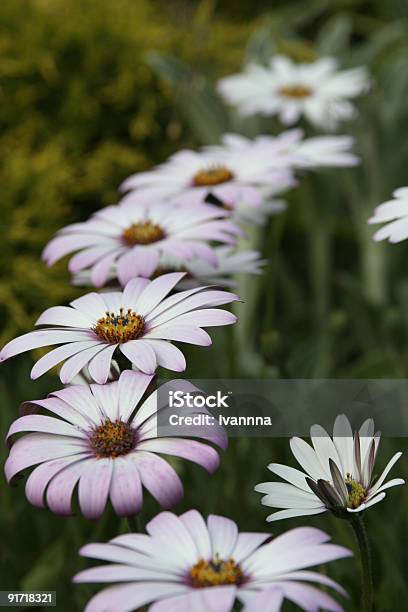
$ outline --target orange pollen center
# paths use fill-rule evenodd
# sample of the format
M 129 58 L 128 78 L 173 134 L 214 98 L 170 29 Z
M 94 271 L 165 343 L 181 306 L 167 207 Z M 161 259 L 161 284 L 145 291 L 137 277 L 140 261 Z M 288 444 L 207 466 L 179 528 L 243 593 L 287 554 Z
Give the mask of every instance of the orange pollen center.
M 143 333 L 145 326 L 144 318 L 140 315 L 134 312 L 130 308 L 125 312 L 122 307 L 118 314 L 106 312 L 106 316 L 98 320 L 93 330 L 103 341 L 114 344 L 121 343 L 136 339 Z
M 103 424 L 95 428 L 90 438 L 90 444 L 97 458 L 111 457 L 113 458 L 129 453 L 136 446 L 136 431 L 132 429 L 128 424 L 120 420 L 114 421 L 106 420 Z
M 125 244 L 130 246 L 151 244 L 161 240 L 165 237 L 165 233 L 159 225 L 155 224 L 148 220 L 141 223 L 135 223 L 123 231 L 122 238 Z
M 221 166 L 215 166 L 200 171 L 195 174 L 193 178 L 193 185 L 198 187 L 199 186 L 212 186 L 227 182 L 233 179 L 234 175 L 228 168 Z
M 225 561 L 220 559 L 217 554 L 214 559 L 208 562 L 203 560 L 198 561 L 192 568 L 190 572 L 191 583 L 194 588 L 202 588 L 214 586 L 236 584 L 240 584 L 243 580 L 243 573 L 239 565 L 235 563 L 233 559 Z
M 312 90 L 310 87 L 299 84 L 300 85 L 289 85 L 281 87 L 279 91 L 281 95 L 291 98 L 304 98 L 312 96 Z

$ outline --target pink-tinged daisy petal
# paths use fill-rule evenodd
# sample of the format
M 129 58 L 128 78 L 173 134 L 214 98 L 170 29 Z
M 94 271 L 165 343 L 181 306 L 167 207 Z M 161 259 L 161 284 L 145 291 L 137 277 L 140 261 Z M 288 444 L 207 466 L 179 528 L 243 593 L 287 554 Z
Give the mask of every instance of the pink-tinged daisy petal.
M 154 603 L 150 608 L 150 612 L 231 612 L 236 594 L 236 586 L 221 586 L 215 587 L 192 590 L 188 591 L 185 595 L 182 595 Z
M 238 529 L 236 523 L 229 519 L 215 515 L 209 515 L 207 523 L 212 547 L 213 559 L 218 555 L 222 559 L 229 559 L 236 544 L 238 535 Z
M 333 428 L 333 440 L 339 455 L 343 474 L 352 473 L 354 461 L 353 458 L 353 432 L 349 421 L 344 414 L 336 417 L 336 418 Z
M 142 485 L 136 465 L 126 457 L 117 457 L 113 463 L 113 471 L 109 495 L 113 507 L 117 515 L 123 517 L 136 515 L 141 510 L 143 501 Z
M 94 463 L 95 459 L 87 457 L 80 460 L 66 467 L 55 476 L 53 477 L 48 486 L 46 493 L 47 504 L 51 511 L 63 516 L 68 516 L 72 515 L 72 510 L 71 501 L 74 490 L 82 474 L 88 467 Z
M 73 356 L 66 360 L 60 371 L 60 379 L 63 384 L 69 384 L 74 377 L 79 373 L 82 368 L 84 368 L 95 355 L 104 350 L 107 344 L 101 341 L 99 345 L 88 348 Z
M 8 483 L 17 474 L 25 469 L 41 462 L 82 453 L 87 450 L 86 446 L 79 438 L 75 439 L 63 436 L 55 436 L 51 434 L 36 433 L 32 433 L 18 439 L 14 444 L 5 465 L 5 473 Z
M 292 518 L 302 516 L 309 516 L 319 514 L 325 512 L 327 510 L 323 505 L 319 508 L 314 508 L 312 509 L 308 508 L 286 509 L 279 511 L 269 515 L 266 520 L 267 522 L 271 522 L 288 518 Z
M 321 500 L 311 491 L 307 492 L 287 483 L 275 482 L 267 482 L 259 484 L 255 487 L 256 491 L 267 494 L 262 498 L 261 503 L 264 505 L 280 508 L 316 508 L 321 507 Z
M 343 587 L 333 580 L 327 576 L 313 571 L 299 571 L 295 572 L 290 572 L 289 574 L 285 574 L 279 575 L 279 580 L 300 580 L 310 582 L 316 582 L 325 586 L 332 588 L 344 596 L 347 596 L 347 593 Z
M 148 280 L 144 278 L 136 278 L 129 281 L 126 285 L 123 291 L 123 306 L 126 311 L 129 308 L 135 308 L 135 306 L 138 302 L 139 297 L 144 290 L 149 284 Z
M 92 266 L 107 255 L 113 253 L 119 253 L 122 249 L 114 248 L 113 250 L 111 246 L 102 246 L 100 247 L 92 247 L 79 252 L 70 259 L 68 266 L 69 271 L 72 273 L 76 273 L 89 266 Z
M 147 278 L 151 277 L 154 273 L 159 264 L 160 258 L 160 253 L 157 249 L 153 249 L 146 247 L 134 247 L 131 251 L 126 253 L 119 259 L 117 267 L 117 274 L 120 285 L 125 286 L 130 280 L 140 276 Z
M 152 374 L 155 372 L 157 365 L 156 355 L 154 350 L 148 343 L 143 340 L 132 340 L 120 345 L 120 350 L 137 368 L 146 374 Z
M 80 507 L 82 512 L 87 519 L 94 520 L 99 518 L 103 513 L 108 497 L 111 482 L 113 467 L 113 462 L 111 458 L 94 459 L 95 460 L 87 465 L 80 478 L 78 491 Z
M 59 347 L 50 351 L 35 363 L 31 371 L 31 378 L 34 380 L 38 378 L 46 372 L 68 358 L 79 353 L 85 349 L 94 347 L 100 345 L 100 340 L 87 340 L 82 342 L 75 342 L 65 345 Z
M 186 370 L 186 361 L 184 356 L 180 349 L 179 349 L 174 345 L 169 342 L 158 340 L 146 340 L 144 342 L 149 344 L 154 351 L 156 356 L 157 365 L 173 371 L 180 372 Z
M 123 582 L 147 580 L 157 580 L 160 576 L 160 572 L 156 570 L 147 570 L 127 565 L 113 564 L 90 568 L 82 571 L 74 577 L 74 582 L 79 583 L 83 582 L 94 583 L 106 583 Z M 168 579 L 168 575 L 162 573 L 162 579 L 164 580 Z
M 306 477 L 304 473 L 294 468 L 280 464 L 274 463 L 268 464 L 268 469 L 277 475 L 286 480 L 291 484 L 309 493 L 310 489 L 306 481 Z
M 105 303 L 100 295 L 94 292 L 92 292 L 78 298 L 74 300 L 70 303 L 72 307 L 90 318 L 91 320 L 96 322 L 98 319 L 104 316 L 106 311 L 106 307 Z
M 101 351 L 96 354 L 96 356 L 92 358 L 88 365 L 89 373 L 93 380 L 102 385 L 106 383 L 110 374 L 110 370 L 113 354 L 116 349 L 116 345 L 108 345 Z
M 329 595 L 309 585 L 304 585 L 300 583 L 289 581 L 288 582 L 278 581 L 275 585 L 283 591 L 285 597 L 299 606 L 299 608 L 308 612 L 315 612 L 320 609 L 329 611 L 330 612 L 343 612 L 343 608 Z
M 33 470 L 27 480 L 25 489 L 26 497 L 31 504 L 39 508 L 45 508 L 44 497 L 45 491 L 49 483 L 57 474 L 70 465 L 79 461 L 87 457 L 89 455 L 84 453 L 85 454 L 76 455 L 50 461 L 49 461 L 38 466 Z
M 193 344 L 200 346 L 209 346 L 213 343 L 208 333 L 203 330 L 199 327 L 195 328 L 191 326 L 185 326 L 170 322 L 156 327 L 153 329 L 145 333 L 144 337 L 149 340 L 152 339 L 173 340 Z
M 162 458 L 151 453 L 143 451 L 138 451 L 128 456 L 136 463 L 142 483 L 150 493 L 159 503 L 163 508 L 167 509 L 172 507 L 182 499 L 183 495 L 183 487 L 180 479 L 173 468 Z
M 210 473 L 214 472 L 219 467 L 219 457 L 217 452 L 211 446 L 194 440 L 190 440 L 173 438 L 157 438 L 140 442 L 137 446 L 138 450 L 143 450 L 151 452 L 167 454 L 180 457 L 189 460 L 202 466 Z
M 118 404 L 120 407 L 121 416 L 124 421 L 128 421 L 132 413 L 143 396 L 152 380 L 153 380 L 153 376 L 137 372 L 128 371 L 124 371 L 121 375 L 118 383 L 119 387 L 118 389 L 119 393 Z
M 139 297 L 137 305 L 138 313 L 145 317 L 159 304 L 175 286 L 185 275 L 185 273 L 177 273 L 166 274 L 153 280 L 144 290 Z
M 130 612 L 143 606 L 156 599 L 159 599 L 179 594 L 188 589 L 183 585 L 171 583 L 161 583 L 156 581 L 149 583 L 134 584 L 117 586 L 105 589 L 93 597 L 88 603 L 84 612 L 106 612 L 110 611 L 121 612 Z
M 152 519 L 146 526 L 146 531 L 154 540 L 159 545 L 170 549 L 175 558 L 175 562 L 178 566 L 187 568 L 192 565 L 197 561 L 197 553 L 193 538 L 188 530 L 178 516 L 170 512 L 162 512 Z
M 340 459 L 335 446 L 329 434 L 319 425 L 315 425 L 311 427 L 310 434 L 313 446 L 317 456 L 322 466 L 322 469 L 326 475 L 326 479 L 330 479 L 330 475 L 329 460 L 331 459 L 336 465 L 340 465 Z
M 389 488 L 405 484 L 405 480 L 401 478 L 396 478 L 389 481 L 388 482 L 377 489 L 376 488 L 376 493 L 379 493 Z M 370 491 L 370 495 L 368 499 L 370 499 L 372 494 Z
M 180 292 L 178 292 L 166 298 L 157 305 L 149 314 L 146 318 L 147 321 L 157 316 L 180 303 L 184 301 L 189 297 L 197 293 L 202 293 L 209 288 L 205 286 L 199 286 Z
M 242 532 L 239 533 L 233 550 L 231 556 L 236 563 L 240 563 L 248 557 L 260 546 L 267 540 L 271 538 L 271 534 L 259 533 L 252 532 L 250 533 Z
M 219 309 L 214 309 L 206 308 L 208 309 L 196 310 L 180 315 L 177 319 L 178 323 L 182 325 L 191 325 L 199 327 L 207 327 L 229 325 L 236 323 L 237 317 L 233 314 L 227 311 Z
M 103 286 L 106 282 L 108 278 L 109 273 L 114 263 L 117 256 L 117 250 L 106 255 L 101 259 L 92 267 L 91 274 L 91 280 L 93 285 L 98 288 Z
M 42 258 L 49 267 L 66 255 L 82 248 L 87 248 L 93 246 L 98 246 L 100 243 L 100 237 L 96 235 L 70 235 L 58 236 L 49 242 L 43 251 Z
M 53 325 L 78 328 L 86 328 L 92 326 L 92 319 L 79 311 L 71 307 L 60 306 L 56 306 L 45 310 L 37 320 L 35 325 Z
M 8 359 L 18 354 L 37 348 L 48 346 L 54 344 L 60 344 L 78 341 L 95 340 L 94 335 L 87 331 L 73 331 L 69 329 L 47 329 L 39 331 L 33 331 L 16 338 L 5 345 L 0 353 L 0 362 Z
M 358 513 L 380 502 L 386 497 L 386 493 L 382 492 L 370 498 L 370 501 L 364 502 L 360 504 L 357 508 L 347 508 L 347 512 L 352 513 Z
M 378 491 L 378 490 L 381 486 L 394 465 L 399 460 L 402 455 L 402 452 L 397 452 L 391 459 L 383 471 L 381 475 L 373 486 L 369 492 L 373 494 Z
M 118 388 L 118 381 L 107 384 L 92 384 L 90 387 L 92 394 L 97 403 L 101 417 L 100 416 L 100 421 L 107 419 L 111 421 L 116 421 L 120 416 L 120 410 Z
M 271 587 L 265 589 L 262 591 L 253 595 L 253 596 L 245 606 L 242 612 L 280 612 L 283 601 L 283 591 L 278 587 Z
M 193 540 L 197 550 L 198 558 L 206 559 L 210 559 L 212 553 L 211 542 L 206 524 L 201 514 L 196 510 L 190 510 L 181 515 L 180 514 L 180 519 L 189 532 Z
M 119 313 L 120 309 L 122 306 L 122 296 L 123 296 L 122 292 L 117 291 L 113 291 L 107 292 L 107 291 L 100 294 L 105 304 L 105 311 L 110 312 Z
M 74 410 L 82 415 L 82 417 L 94 423 L 99 423 L 102 413 L 94 397 L 90 391 L 90 388 L 84 385 L 70 385 L 69 387 L 59 390 L 53 392 L 52 395 L 67 403 Z M 51 400 L 43 400 L 43 402 L 47 402 Z
M 86 439 L 83 431 L 73 425 L 62 420 L 47 416 L 33 414 L 31 415 L 23 416 L 15 420 L 10 427 L 6 437 L 9 438 L 18 433 L 30 431 L 34 432 L 51 433 L 64 436 L 71 436 L 75 438 Z
M 290 440 L 290 446 L 293 454 L 300 465 L 313 479 L 325 478 L 325 473 L 317 457 L 315 452 L 310 445 L 300 438 L 295 437 Z
M 125 563 L 129 565 L 138 566 L 141 560 L 145 555 L 147 557 L 151 547 L 144 551 L 143 546 L 138 545 L 133 547 L 129 546 L 129 537 L 139 542 L 142 537 L 144 541 L 149 538 L 144 534 L 126 534 L 115 538 L 108 543 L 92 543 L 84 545 L 79 551 L 81 555 L 95 559 L 103 560 L 111 562 Z M 121 544 L 116 546 L 116 542 Z
M 156 326 L 167 322 L 179 316 L 204 306 L 209 307 L 218 306 L 238 300 L 238 296 L 229 292 L 217 290 L 208 290 L 192 295 L 186 296 L 185 299 L 180 300 L 176 303 L 172 300 L 168 302 L 168 307 L 163 310 L 162 308 L 165 304 L 166 300 L 161 303 L 158 309 L 152 310 L 146 320 L 150 326 Z
M 27 414 L 32 414 L 34 409 L 38 411 L 37 407 L 41 407 L 74 425 L 80 428 L 85 429 L 89 428 L 93 423 L 91 419 L 69 405 L 65 402 L 56 397 L 49 397 L 43 400 L 36 400 L 32 402 L 25 402 L 20 407 L 20 413 L 23 417 Z

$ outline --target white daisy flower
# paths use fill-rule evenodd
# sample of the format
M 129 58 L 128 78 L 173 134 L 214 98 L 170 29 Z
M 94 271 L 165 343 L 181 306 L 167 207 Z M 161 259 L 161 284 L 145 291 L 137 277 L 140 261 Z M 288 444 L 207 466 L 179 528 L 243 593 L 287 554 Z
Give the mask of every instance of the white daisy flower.
M 85 222 L 72 224 L 60 230 L 44 249 L 43 258 L 49 266 L 67 255 L 75 253 L 69 263 L 69 269 L 73 273 L 89 269 L 92 286 L 101 287 L 106 283 L 110 270 L 115 269 L 119 281 L 123 287 L 132 278 L 139 276 L 149 278 L 154 274 L 161 257 L 174 256 L 187 261 L 199 256 L 216 266 L 217 260 L 209 241 L 227 244 L 235 244 L 237 235 L 242 235 L 242 230 L 229 219 L 230 215 L 219 207 L 204 203 L 188 208 L 179 206 L 175 203 L 171 206 L 166 202 L 145 198 L 136 205 L 124 202 L 101 209 Z
M 374 433 L 374 422 L 371 418 L 365 421 L 358 432 L 353 435 L 350 423 L 345 415 L 341 415 L 336 418 L 333 430 L 333 438 L 319 425 L 314 425 L 310 431 L 313 448 L 302 439 L 295 437 L 290 440 L 291 451 L 304 471 L 276 463 L 269 464 L 268 469 L 288 482 L 265 482 L 256 486 L 255 490 L 265 494 L 261 501 L 264 505 L 283 509 L 270 515 L 266 520 L 271 521 L 298 516 L 319 514 L 328 510 L 341 517 L 346 518 L 348 513 L 358 513 L 383 500 L 386 494 L 385 490 L 391 487 L 404 484 L 404 480 L 400 478 L 393 479 L 385 483 L 385 479 L 393 466 L 401 456 L 401 452 L 396 453 L 389 462 L 379 478 L 373 480 L 373 470 L 380 440 L 380 432 Z
M 75 583 L 106 583 L 111 585 L 94 595 L 85 608 L 85 612 L 127 612 L 147 609 L 151 612 L 232 612 L 238 602 L 245 604 L 244 612 L 279 612 L 283 598 L 290 600 L 301 609 L 310 612 L 324 609 L 333 612 L 342 612 L 342 607 L 328 593 L 317 588 L 314 583 L 329 587 L 344 595 L 344 589 L 326 575 L 310 570 L 313 566 L 351 556 L 351 550 L 332 544 L 328 535 L 320 530 L 308 527 L 293 529 L 272 539 L 269 533 L 239 532 L 235 522 L 225 517 L 210 514 L 207 520 L 196 510 L 190 510 L 179 516 L 169 512 L 161 512 L 146 525 L 147 534 L 135 533 L 122 534 L 106 543 L 89 543 L 80 550 L 80 555 L 108 562 L 83 570 L 73 578 Z
M 196 258 L 190 261 L 183 261 L 175 257 L 165 257 L 161 259 L 154 273 L 154 277 L 170 272 L 183 271 L 186 275 L 174 289 L 183 290 L 208 284 L 218 285 L 224 287 L 236 287 L 237 284 L 233 277 L 239 274 L 252 274 L 257 275 L 262 274 L 262 268 L 268 262 L 261 259 L 259 251 L 249 250 L 237 250 L 231 247 L 215 247 L 214 252 L 218 262 L 216 266 L 210 264 L 202 258 Z M 72 281 L 75 286 L 88 286 L 92 284 L 91 273 L 87 268 L 74 275 Z M 108 274 L 107 282 L 116 282 L 117 274 L 113 267 Z M 135 278 L 138 272 L 135 271 Z
M 256 142 L 233 135 L 228 135 L 227 139 L 237 139 L 242 145 L 236 149 L 230 148 L 225 140 L 226 146 L 208 147 L 198 151 L 182 150 L 170 157 L 168 161 L 152 170 L 132 175 L 122 184 L 121 189 L 125 191 L 134 190 L 121 201 L 137 203 L 147 196 L 183 199 L 187 205 L 205 201 L 216 202 L 240 216 L 244 215 L 249 219 L 264 202 L 294 186 L 295 182 L 288 154 L 282 159 L 275 147 L 260 150 Z M 283 207 L 279 203 L 278 211 Z
M 321 136 L 304 139 L 304 130 L 298 128 L 287 130 L 277 136 L 261 135 L 252 140 L 245 137 L 227 133 L 222 139 L 223 147 L 236 152 L 237 154 L 249 146 L 261 157 L 265 155 L 276 155 L 282 165 L 296 169 L 317 169 L 323 167 L 349 167 L 357 165 L 360 161 L 359 157 L 351 151 L 355 140 L 350 136 L 343 135 L 339 136 Z M 218 146 L 206 149 L 215 152 L 223 148 Z
M 375 241 L 380 241 L 386 239 L 391 243 L 398 243 L 408 238 L 408 187 L 402 187 L 393 192 L 394 199 L 386 202 L 376 207 L 374 214 L 367 222 L 371 224 L 385 223 L 387 224 L 376 232 L 373 237 Z
M 286 56 L 278 55 L 270 59 L 269 66 L 251 64 L 246 67 L 243 72 L 220 80 L 218 84 L 218 90 L 229 103 L 236 106 L 242 115 L 251 115 L 257 113 L 265 115 L 277 115 L 285 125 L 293 125 L 303 116 L 316 127 L 333 130 L 339 122 L 351 119 L 356 115 L 355 109 L 349 99 L 357 97 L 369 88 L 368 72 L 362 67 L 339 72 L 337 61 L 332 57 L 321 58 L 314 62 L 298 64 Z

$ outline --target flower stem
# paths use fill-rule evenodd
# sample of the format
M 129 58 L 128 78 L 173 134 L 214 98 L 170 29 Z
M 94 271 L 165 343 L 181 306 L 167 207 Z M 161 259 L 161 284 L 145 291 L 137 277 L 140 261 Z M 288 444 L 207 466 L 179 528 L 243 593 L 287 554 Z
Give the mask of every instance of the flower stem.
M 128 524 L 130 533 L 131 532 L 138 533 L 142 533 L 143 531 L 143 527 L 140 515 L 135 515 L 137 516 L 128 516 L 127 519 Z
M 362 610 L 365 612 L 373 612 L 373 584 L 372 577 L 371 556 L 367 533 L 363 519 L 361 515 L 355 515 L 350 522 L 357 540 L 359 548 L 362 570 Z

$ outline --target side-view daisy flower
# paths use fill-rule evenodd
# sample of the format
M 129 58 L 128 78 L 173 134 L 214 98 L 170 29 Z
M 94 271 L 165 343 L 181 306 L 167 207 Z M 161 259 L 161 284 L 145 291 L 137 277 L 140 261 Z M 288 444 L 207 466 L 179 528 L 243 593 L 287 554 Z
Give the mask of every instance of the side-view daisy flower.
M 272 57 L 268 66 L 249 64 L 242 73 L 225 77 L 218 82 L 218 90 L 228 103 L 235 106 L 242 115 L 250 115 L 258 113 L 265 115 L 277 115 L 285 125 L 295 124 L 303 116 L 311 123 L 317 127 L 333 130 L 339 122 L 351 119 L 355 116 L 355 109 L 350 100 L 365 92 L 369 86 L 369 79 L 366 69 L 361 67 L 343 71 L 338 71 L 338 62 L 332 57 L 321 58 L 311 63 L 296 63 L 288 56 L 278 55 Z
M 170 157 L 167 162 L 148 171 L 132 175 L 120 186 L 123 191 L 135 190 L 125 196 L 124 201 L 137 203 L 146 195 L 155 197 L 180 198 L 189 206 L 204 201 L 210 196 L 221 203 L 228 209 L 239 216 L 244 214 L 248 218 L 267 199 L 286 190 L 296 183 L 287 159 L 281 159 L 275 149 L 259 152 L 257 146 L 253 147 L 253 141 L 247 140 L 238 151 L 222 146 L 195 151 L 191 150 L 182 150 Z
M 178 341 L 208 347 L 212 340 L 203 327 L 228 325 L 236 322 L 236 317 L 228 311 L 214 308 L 239 299 L 235 294 L 206 287 L 200 287 L 167 296 L 186 273 L 171 273 L 160 276 L 152 281 L 140 278 L 131 280 L 122 292 L 89 293 L 71 302 L 70 306 L 51 307 L 41 315 L 35 325 L 50 326 L 23 335 L 9 342 L 0 353 L 0 362 L 32 349 L 58 344 L 62 345 L 48 353 L 37 361 L 30 374 L 34 380 L 61 362 L 65 361 L 60 371 L 60 379 L 65 384 L 69 383 L 86 365 L 91 378 L 101 384 L 105 383 L 109 375 L 112 358 L 118 350 L 140 371 L 150 374 L 159 366 L 175 371 L 183 371 L 186 367 L 184 355 L 171 341 Z
M 374 215 L 369 219 L 368 223 L 373 224 L 385 223 L 386 225 L 377 231 L 373 237 L 375 241 L 380 241 L 386 239 L 391 243 L 398 243 L 408 238 L 408 187 L 402 187 L 393 192 L 394 199 L 388 201 L 375 208 Z
M 105 544 L 88 544 L 81 549 L 80 555 L 106 561 L 110 564 L 85 570 L 74 576 L 74 582 L 121 583 L 103 590 L 93 597 L 85 608 L 85 612 L 129 612 L 151 603 L 149 612 L 207 612 L 211 610 L 230 612 L 236 599 L 249 604 L 259 592 L 272 587 L 279 588 L 284 597 L 294 602 L 303 610 L 317 610 L 321 608 L 335 612 L 342 611 L 341 606 L 329 595 L 308 584 L 313 582 L 331 587 L 344 595 L 344 589 L 325 575 L 306 570 L 306 568 L 350 556 L 351 550 L 331 544 L 328 534 L 314 528 L 300 528 L 291 530 L 271 540 L 270 533 L 239 533 L 235 522 L 222 516 L 210 515 L 206 523 L 199 511 L 191 510 L 179 516 L 166 511 L 161 513 L 146 525 L 147 535 L 133 533 L 119 536 Z
M 177 286 L 177 290 L 182 290 L 207 284 L 212 284 L 224 287 L 236 287 L 236 282 L 233 277 L 238 274 L 251 274 L 258 275 L 262 273 L 262 268 L 267 262 L 262 260 L 258 251 L 248 250 L 237 250 L 229 246 L 221 246 L 214 249 L 218 262 L 215 267 L 199 257 L 189 261 L 183 261 L 174 257 L 163 257 L 154 274 L 158 276 L 171 271 L 184 271 L 186 275 Z M 87 286 L 91 284 L 90 274 L 89 270 L 84 270 L 73 276 L 72 281 L 74 285 Z M 115 282 L 116 276 L 115 269 L 109 273 L 108 281 Z
M 97 212 L 86 222 L 72 224 L 62 229 L 50 242 L 43 251 L 43 258 L 49 266 L 68 254 L 78 252 L 69 261 L 69 269 L 73 274 L 82 270 L 89 270 L 91 283 L 98 288 L 105 284 L 112 269 L 114 269 L 122 286 L 131 278 L 138 276 L 149 278 L 153 275 L 162 257 L 177 257 L 187 262 L 194 257 L 199 257 L 211 264 L 216 265 L 217 259 L 208 241 L 229 244 L 235 244 L 236 235 L 242 235 L 242 230 L 228 219 L 229 213 L 219 207 L 203 203 L 197 206 L 180 209 L 177 203 L 168 204 L 145 198 L 135 206 L 128 201 L 107 207 Z
M 319 514 L 328 510 L 345 519 L 349 513 L 358 513 L 383 500 L 386 495 L 385 490 L 391 487 L 404 484 L 404 479 L 398 478 L 385 482 L 389 472 L 403 453 L 399 452 L 392 457 L 379 478 L 373 480 L 373 471 L 380 440 L 380 433 L 374 431 L 374 421 L 368 418 L 354 435 L 346 415 L 339 415 L 335 421 L 333 429 L 333 438 L 319 425 L 313 425 L 310 432 L 312 447 L 301 438 L 293 437 L 290 442 L 292 452 L 304 472 L 289 466 L 273 463 L 267 466 L 272 472 L 288 482 L 267 482 L 256 485 L 255 490 L 265 494 L 262 500 L 263 505 L 283 509 L 268 516 L 267 520 L 271 521 L 298 516 Z
M 170 508 L 183 497 L 183 486 L 177 473 L 160 455 L 172 455 L 197 463 L 210 472 L 215 471 L 219 463 L 218 453 L 212 446 L 196 440 L 173 437 L 161 437 L 158 433 L 157 420 L 159 412 L 167 407 L 163 405 L 164 393 L 159 396 L 157 390 L 142 400 L 152 377 L 138 372 L 124 371 L 118 381 L 102 385 L 74 385 L 52 393 L 48 398 L 23 405 L 23 412 L 28 413 L 16 420 L 10 427 L 7 438 L 10 442 L 14 436 L 23 432 L 33 432 L 17 439 L 12 446 L 4 469 L 9 482 L 28 468 L 36 466 L 27 479 L 25 490 L 28 501 L 38 507 L 48 506 L 51 511 L 63 515 L 72 514 L 71 500 L 77 484 L 80 509 L 87 519 L 96 519 L 101 516 L 109 499 L 118 516 L 132 516 L 141 510 L 143 502 L 143 485 L 163 508 Z M 203 438 L 225 449 L 227 441 L 225 432 L 217 425 L 210 428 L 189 428 L 189 436 Z M 37 414 L 41 408 L 53 416 Z
M 351 136 L 343 135 L 328 135 L 304 139 L 304 133 L 303 129 L 297 129 L 286 130 L 277 136 L 261 135 L 252 140 L 241 135 L 231 134 L 224 135 L 222 139 L 222 146 L 237 153 L 249 146 L 261 156 L 273 154 L 279 158 L 281 164 L 294 170 L 301 169 L 317 169 L 323 167 L 350 167 L 359 164 L 360 158 L 351 151 L 355 141 Z M 221 148 L 218 146 L 213 146 L 206 149 L 215 152 Z

